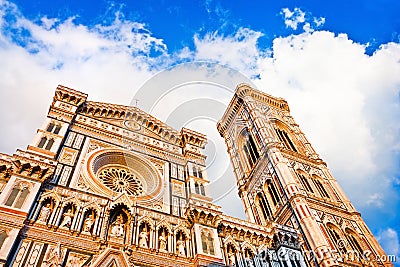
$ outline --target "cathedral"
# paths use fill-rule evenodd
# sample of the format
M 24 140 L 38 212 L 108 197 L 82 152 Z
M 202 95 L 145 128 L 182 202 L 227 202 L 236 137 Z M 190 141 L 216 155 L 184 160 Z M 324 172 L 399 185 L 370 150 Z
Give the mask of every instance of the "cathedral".
M 357 211 L 342 190 L 322 159 L 318 155 L 290 114 L 288 103 L 284 99 L 272 96 L 243 84 L 239 84 L 217 128 L 225 142 L 232 164 L 240 197 L 248 220 L 239 219 L 224 214 L 211 197 L 203 150 L 208 140 L 204 134 L 185 128 L 177 130 L 136 107 L 90 101 L 87 94 L 61 85 L 57 87 L 46 118 L 25 150 L 18 150 L 12 155 L 0 154 L 0 266 L 21 267 L 95 267 L 176 266 L 186 267 L 209 266 L 272 267 L 394 266 L 384 258 L 385 253 Z

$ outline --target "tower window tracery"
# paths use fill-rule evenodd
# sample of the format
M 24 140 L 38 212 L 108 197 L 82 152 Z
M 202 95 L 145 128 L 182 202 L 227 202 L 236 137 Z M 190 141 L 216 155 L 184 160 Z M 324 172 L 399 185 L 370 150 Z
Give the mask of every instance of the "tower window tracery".
M 272 202 L 275 207 L 280 201 L 278 193 L 274 184 L 272 180 L 268 180 L 267 183 L 267 189 L 269 194 L 270 194 Z
M 305 176 L 304 174 L 297 172 L 296 173 L 296 174 L 298 177 L 305 190 L 310 192 L 313 193 L 314 193 L 314 192 L 308 180 Z
M 244 157 L 247 162 L 249 166 L 249 169 L 252 169 L 259 157 L 259 155 L 256 144 L 255 144 L 254 140 L 251 135 L 246 128 L 245 130 L 243 130 L 239 138 L 239 146 L 242 150 L 244 155 Z
M 353 250 L 354 251 L 356 251 L 360 254 L 358 255 L 363 255 L 363 250 L 361 246 L 356 237 L 358 235 L 353 231 L 347 228 L 345 231 L 346 237 L 347 240 Z
M 319 193 L 322 197 L 330 198 L 330 197 L 324 186 L 321 182 L 319 178 L 315 176 L 313 177 L 313 181 Z
M 258 192 L 256 199 L 258 203 L 265 221 L 267 221 L 269 220 L 271 216 L 271 211 L 268 202 L 266 200 L 264 195 L 260 192 L 259 194 Z
M 337 249 L 343 253 L 346 253 L 346 249 L 344 243 L 343 243 L 339 233 L 340 230 L 332 224 L 331 223 L 327 223 L 328 234 L 332 241 L 333 241 L 334 245 Z
M 277 134 L 279 141 L 283 143 L 286 148 L 293 151 L 298 152 L 295 145 L 294 144 L 286 131 L 278 128 L 275 128 L 275 130 Z

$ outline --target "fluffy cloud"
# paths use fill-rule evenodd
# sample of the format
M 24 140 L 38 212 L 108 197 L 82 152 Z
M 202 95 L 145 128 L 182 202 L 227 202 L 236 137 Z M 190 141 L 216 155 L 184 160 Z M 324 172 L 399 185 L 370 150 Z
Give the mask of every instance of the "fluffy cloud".
M 400 242 L 398 234 L 395 230 L 391 228 L 387 228 L 387 229 L 380 231 L 377 236 L 377 239 L 381 244 L 383 248 L 388 255 L 393 255 L 397 256 L 400 255 Z

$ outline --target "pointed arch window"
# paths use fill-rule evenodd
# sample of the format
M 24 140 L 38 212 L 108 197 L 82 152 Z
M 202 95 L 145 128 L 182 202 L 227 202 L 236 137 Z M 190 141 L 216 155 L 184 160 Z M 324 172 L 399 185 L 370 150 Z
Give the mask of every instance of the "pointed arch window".
M 310 192 L 313 193 L 314 193 L 314 192 L 307 178 L 301 173 L 296 172 L 296 174 L 298 177 L 305 190 Z
M 285 130 L 280 130 L 282 129 L 275 128 L 275 130 L 278 136 L 279 141 L 283 143 L 286 148 L 296 152 L 298 152 L 295 145 L 294 144 L 288 134 Z
M 345 230 L 346 236 L 346 240 L 347 238 L 348 242 L 353 250 L 354 251 L 356 251 L 360 254 L 358 255 L 363 255 L 363 250 L 361 246 L 356 237 L 358 235 L 352 231 L 353 230 L 347 229 Z
M 271 199 L 272 201 L 274 206 L 275 206 L 280 202 L 279 195 L 274 184 L 272 180 L 268 180 L 267 183 L 267 188 L 269 195 L 270 193 Z
M 260 208 L 265 221 L 266 221 L 270 220 L 271 216 L 271 211 L 270 207 L 263 194 L 262 193 L 258 193 L 256 198 L 259 204 L 259 206 Z
M 242 131 L 240 139 L 241 148 L 243 151 L 245 158 L 247 161 L 250 168 L 250 169 L 254 166 L 257 161 L 259 157 L 259 155 L 257 147 L 255 142 L 248 130 L 247 129 L 243 131 Z
M 330 198 L 330 197 L 325 188 L 321 182 L 320 180 L 315 178 L 314 180 L 313 178 L 313 181 L 318 190 L 320 195 L 323 197 Z
M 328 234 L 330 238 L 333 242 L 336 248 L 340 251 L 344 253 L 348 252 L 347 251 L 345 247 L 344 245 L 343 247 L 343 243 L 339 234 L 339 231 L 337 227 L 330 223 L 328 223 L 327 226 Z

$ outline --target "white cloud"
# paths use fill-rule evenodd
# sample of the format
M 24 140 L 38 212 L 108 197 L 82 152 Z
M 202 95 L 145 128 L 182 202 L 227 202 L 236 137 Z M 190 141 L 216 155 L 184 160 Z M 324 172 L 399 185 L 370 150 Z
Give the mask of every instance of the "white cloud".
M 378 233 L 377 238 L 378 242 L 380 243 L 387 254 L 388 255 L 392 255 L 399 256 L 400 254 L 400 242 L 398 234 L 395 230 L 391 228 L 386 228 L 388 229 L 383 230 Z
M 292 12 L 291 10 L 287 8 L 283 8 L 281 12 L 284 16 L 285 21 L 284 21 L 287 28 L 291 28 L 294 30 L 296 30 L 298 26 L 298 24 L 301 24 L 305 22 L 305 12 L 304 12 L 299 8 L 294 8 L 294 10 Z
M 263 35 L 261 32 L 254 31 L 248 28 L 241 28 L 233 35 L 227 36 L 223 36 L 216 32 L 207 34 L 201 38 L 197 35 L 194 37 L 194 41 L 196 49 L 194 59 L 199 60 L 211 60 L 224 65 L 227 65 L 240 71 L 249 76 L 253 75 L 257 69 L 258 58 L 263 57 L 263 53 L 258 49 L 257 42 L 259 38 Z
M 303 25 L 303 27 L 302 27 L 305 32 L 309 32 L 314 31 L 314 28 L 318 28 L 322 26 L 325 22 L 325 18 L 323 17 L 312 17 L 311 13 L 307 13 L 301 10 L 301 9 L 297 7 L 295 7 L 292 12 L 289 8 L 283 8 L 279 14 L 283 15 L 284 21 L 286 28 L 290 28 L 293 30 L 297 30 L 299 25 Z

